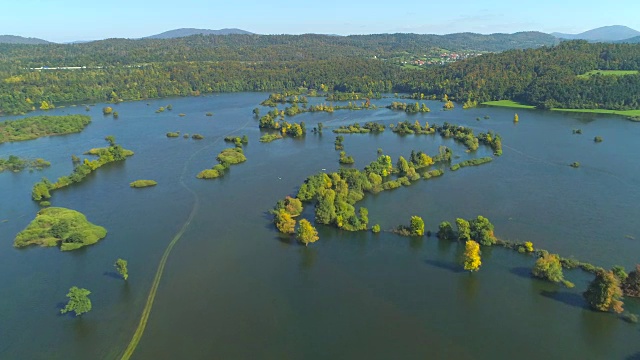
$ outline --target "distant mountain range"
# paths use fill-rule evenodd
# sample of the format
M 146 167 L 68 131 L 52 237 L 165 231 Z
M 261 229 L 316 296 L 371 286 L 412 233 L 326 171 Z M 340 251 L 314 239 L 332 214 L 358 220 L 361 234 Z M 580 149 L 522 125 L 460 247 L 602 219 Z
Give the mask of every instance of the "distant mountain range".
M 561 39 L 569 39 L 567 40 L 580 39 L 595 42 L 612 42 L 621 41 L 635 37 L 640 36 L 640 32 L 625 26 L 619 25 L 615 25 L 611 26 L 606 26 L 590 30 L 577 34 L 551 33 L 551 35 Z
M 13 44 L 48 44 L 52 42 L 50 42 L 42 39 L 34 38 L 30 38 L 18 36 L 10 35 L 0 35 L 0 43 Z
M 234 28 L 228 28 L 217 30 L 204 29 L 186 28 L 181 28 L 168 31 L 158 34 L 146 37 L 146 39 L 168 39 L 184 37 L 201 34 L 202 35 L 219 35 L 242 34 L 249 35 L 254 33 L 243 30 Z
M 578 34 L 555 33 L 547 34 L 536 32 L 522 32 L 511 34 L 495 34 L 485 35 L 473 33 L 458 33 L 443 35 L 430 35 L 406 34 L 411 35 L 431 37 L 434 39 L 439 38 L 474 44 L 478 41 L 494 40 L 505 41 L 503 49 L 514 48 L 525 48 L 556 44 L 560 40 L 569 40 L 580 39 L 592 42 L 617 42 L 640 43 L 640 31 L 621 25 L 612 25 L 589 30 Z M 169 39 L 182 38 L 197 35 L 259 35 L 241 29 L 233 28 L 228 28 L 216 30 L 189 28 L 180 28 L 145 37 L 141 39 Z M 53 43 L 42 39 L 8 35 L 0 35 L 0 44 L 51 44 Z M 382 35 L 387 36 L 391 34 L 373 34 L 371 35 L 353 35 L 345 37 L 370 36 Z M 73 41 L 66 44 L 83 43 L 89 41 Z

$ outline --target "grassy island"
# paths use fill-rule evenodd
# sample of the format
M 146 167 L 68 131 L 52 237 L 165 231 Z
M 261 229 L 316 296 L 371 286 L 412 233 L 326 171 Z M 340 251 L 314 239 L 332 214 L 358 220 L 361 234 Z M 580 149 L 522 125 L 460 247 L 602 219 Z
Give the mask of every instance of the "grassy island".
M 0 122 L 0 143 L 18 141 L 32 140 L 41 137 L 74 133 L 81 132 L 91 121 L 91 117 L 84 115 L 67 115 L 63 116 L 35 116 L 17 120 Z
M 157 185 L 157 182 L 153 180 L 137 180 L 130 183 L 130 187 L 135 188 L 141 188 L 153 186 Z
M 36 245 L 48 247 L 59 246 L 62 251 L 74 250 L 85 246 L 94 244 L 106 236 L 107 232 L 105 228 L 90 223 L 82 213 L 69 209 L 57 207 L 51 207 L 40 210 L 34 220 L 22 231 L 17 235 L 14 241 L 14 246 L 20 248 L 32 245 Z

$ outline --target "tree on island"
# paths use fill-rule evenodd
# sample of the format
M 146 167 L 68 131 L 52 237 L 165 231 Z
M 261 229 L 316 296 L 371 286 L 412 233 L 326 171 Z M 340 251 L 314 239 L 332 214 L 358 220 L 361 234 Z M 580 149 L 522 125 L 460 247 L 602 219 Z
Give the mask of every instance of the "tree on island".
M 110 146 L 114 146 L 116 142 L 115 139 L 115 137 L 111 135 L 107 136 L 106 135 L 105 139 L 109 144 Z
M 274 215 L 274 222 L 279 232 L 286 234 L 294 234 L 295 230 L 296 221 L 292 217 L 286 210 L 280 208 Z
M 638 264 L 635 269 L 629 273 L 623 284 L 623 289 L 626 296 L 636 297 L 640 297 L 640 264 Z
M 117 272 L 122 276 L 125 281 L 128 279 L 128 275 L 127 262 L 126 260 L 119 258 L 118 258 L 114 264 L 114 268 L 115 267 Z
M 416 236 L 423 236 L 424 234 L 425 227 L 424 222 L 422 218 L 418 216 L 412 216 L 410 222 L 410 227 L 411 235 Z
M 480 268 L 481 264 L 481 256 L 480 247 L 478 243 L 472 240 L 468 240 L 465 244 L 465 250 L 463 258 L 464 269 L 472 272 L 476 271 Z
M 620 283 L 617 277 L 610 271 L 599 270 L 596 274 L 595 278 L 590 284 L 588 288 L 583 294 L 589 305 L 592 309 L 604 312 L 610 311 L 610 310 L 616 313 L 622 313 L 623 307 L 622 297 L 623 293 L 620 287 Z
M 65 296 L 69 298 L 69 300 L 65 307 L 60 310 L 61 314 L 65 314 L 72 311 L 75 313 L 75 316 L 79 316 L 90 311 L 92 308 L 91 300 L 87 297 L 92 293 L 86 289 L 74 286 L 69 289 L 69 293 Z
M 306 247 L 310 243 L 316 242 L 319 238 L 317 230 L 313 227 L 309 221 L 305 219 L 301 219 L 299 223 L 299 227 L 296 236 L 297 240 L 304 244 Z
M 452 240 L 455 238 L 455 234 L 451 225 L 451 223 L 445 221 L 440 223 L 438 232 L 437 233 L 437 237 L 442 240 Z
M 478 216 L 477 218 L 470 221 L 469 222 L 471 230 L 470 234 L 472 239 L 474 239 L 484 246 L 490 246 L 496 243 L 497 240 L 494 234 L 494 227 L 488 219 L 482 216 Z
M 467 221 L 463 219 L 459 218 L 456 219 L 456 223 L 458 230 L 458 239 L 462 241 L 466 241 L 471 240 L 471 230 L 470 223 Z
M 560 257 L 556 254 L 549 254 L 545 252 L 536 262 L 532 270 L 532 273 L 535 277 L 547 280 L 556 283 L 562 282 L 566 286 L 570 288 L 574 286 L 572 283 L 564 279 L 562 265 L 560 261 Z

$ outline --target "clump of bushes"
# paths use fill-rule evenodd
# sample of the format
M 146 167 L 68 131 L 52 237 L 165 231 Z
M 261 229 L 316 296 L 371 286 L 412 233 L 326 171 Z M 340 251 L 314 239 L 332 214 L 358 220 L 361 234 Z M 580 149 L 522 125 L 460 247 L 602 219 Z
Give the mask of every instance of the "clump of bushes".
M 272 134 L 266 134 L 260 137 L 259 141 L 264 143 L 268 143 L 279 139 L 283 139 L 283 136 L 279 133 L 276 133 Z
M 180 133 L 179 131 L 175 132 L 170 132 L 166 133 L 166 136 L 169 138 L 175 138 L 179 137 Z
M 354 164 L 355 161 L 353 157 L 351 156 L 347 156 L 345 152 L 341 150 L 340 154 L 339 163 L 342 164 Z
M 153 180 L 137 180 L 130 183 L 130 187 L 135 188 L 140 188 L 153 186 L 157 185 L 157 182 Z

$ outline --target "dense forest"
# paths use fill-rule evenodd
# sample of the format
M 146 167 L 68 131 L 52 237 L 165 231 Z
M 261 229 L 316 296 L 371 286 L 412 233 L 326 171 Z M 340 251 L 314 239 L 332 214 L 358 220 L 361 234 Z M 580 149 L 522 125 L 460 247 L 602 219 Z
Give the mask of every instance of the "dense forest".
M 544 108 L 601 108 L 623 110 L 640 108 L 640 75 L 636 74 L 621 76 L 602 75 L 578 76 L 595 69 L 604 70 L 640 70 L 640 45 L 625 44 L 589 43 L 585 41 L 569 41 L 556 46 L 533 49 L 508 51 L 498 54 L 489 54 L 443 67 L 429 69 L 423 72 L 404 73 L 401 79 L 394 82 L 395 89 L 399 91 L 416 92 L 441 96 L 447 94 L 458 101 L 473 100 L 482 101 L 510 99 Z
M 351 57 L 377 57 L 386 58 L 398 53 L 420 53 L 430 48 L 436 48 L 459 52 L 464 51 L 497 52 L 512 49 L 529 48 L 557 44 L 558 40 L 550 35 L 537 32 L 522 32 L 513 34 L 499 34 L 485 35 L 469 33 L 463 33 L 444 35 L 388 34 L 336 36 L 314 34 L 294 35 L 196 35 L 182 38 L 168 39 L 111 39 L 86 43 L 74 44 L 23 45 L 13 44 L 0 44 L 0 69 L 9 64 L 17 64 L 27 67 L 35 67 L 129 65 L 157 62 L 206 61 L 283 61 L 324 60 Z
M 510 99 L 544 108 L 603 108 L 619 110 L 639 108 L 640 75 L 611 76 L 607 75 L 577 76 L 593 70 L 640 70 L 640 44 L 612 44 L 571 41 L 554 46 L 487 54 L 448 65 L 409 70 L 374 56 L 393 51 L 419 51 L 422 46 L 435 46 L 422 35 L 396 34 L 341 37 L 314 35 L 259 36 L 255 35 L 202 36 L 165 40 L 108 40 L 86 44 L 60 45 L 0 45 L 0 114 L 26 113 L 37 108 L 45 109 L 64 104 L 147 99 L 171 96 L 193 96 L 215 92 L 264 91 L 301 88 L 329 91 L 373 93 L 396 92 L 449 98 L 459 102 Z M 88 66 L 81 69 L 31 70 L 43 66 Z

